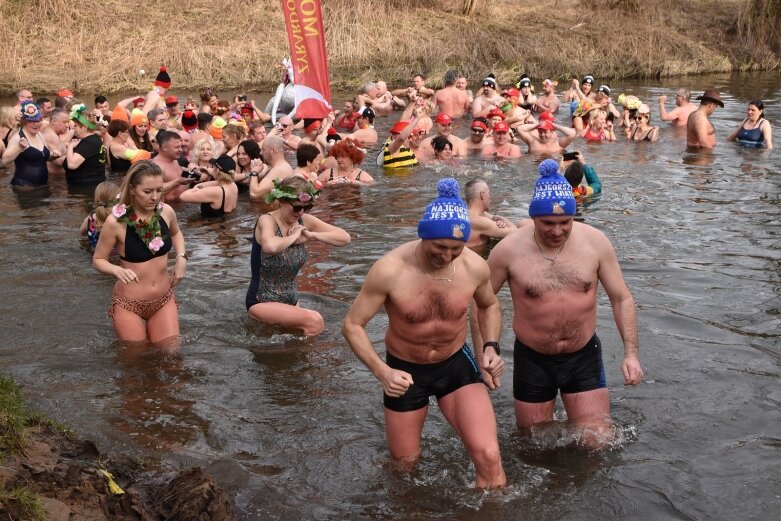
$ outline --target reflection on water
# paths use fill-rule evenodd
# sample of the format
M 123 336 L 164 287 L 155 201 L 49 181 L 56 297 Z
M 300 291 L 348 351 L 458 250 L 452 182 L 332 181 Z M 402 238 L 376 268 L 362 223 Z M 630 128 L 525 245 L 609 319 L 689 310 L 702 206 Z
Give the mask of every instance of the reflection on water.
M 516 221 L 526 216 L 536 170 L 535 160 L 486 162 L 475 158 L 458 167 L 439 165 L 385 175 L 371 164 L 363 165 L 379 181 L 373 187 L 326 190 L 314 214 L 349 231 L 354 241 L 344 249 L 310 242 L 310 259 L 301 276 L 302 303 L 322 312 L 328 330 L 317 339 L 306 339 L 248 320 L 243 301 L 249 281 L 250 240 L 261 205 L 241 199 L 238 212 L 219 220 L 204 220 L 194 205 L 175 207 L 192 256 L 185 281 L 176 287 L 184 345 L 176 355 L 136 349 L 116 343 L 107 314 L 113 281 L 94 272 L 76 234 L 92 200 L 91 190 L 71 190 L 56 176 L 46 190 L 12 190 L 8 173 L 0 173 L 0 286 L 4 324 L 0 338 L 0 362 L 39 407 L 110 450 L 125 451 L 162 466 L 202 465 L 233 493 L 244 519 L 629 519 L 774 519 L 781 513 L 776 476 L 781 446 L 781 350 L 780 174 L 777 152 L 747 150 L 721 141 L 713 153 L 689 153 L 681 130 L 663 127 L 659 143 L 576 144 L 599 173 L 605 191 L 579 208 L 579 217 L 611 237 L 639 310 L 641 354 L 648 381 L 635 389 L 621 386 L 621 346 L 606 296 L 600 291 L 598 320 L 619 444 L 605 453 L 580 450 L 562 422 L 523 438 L 515 431 L 511 389 L 512 359 L 502 387 L 493 394 L 505 469 L 510 483 L 506 491 L 487 493 L 471 489 L 472 466 L 459 440 L 433 404 L 423 434 L 423 459 L 413 474 L 397 474 L 388 463 L 380 387 L 343 342 L 338 327 L 372 263 L 391 248 L 413 237 L 423 208 L 435 195 L 436 178 L 452 174 L 462 183 L 475 176 L 485 176 L 492 188 L 493 211 Z M 663 87 L 639 83 L 624 91 L 649 99 L 685 86 L 697 91 L 716 86 L 728 104 L 713 115 L 714 128 L 722 140 L 740 121 L 748 98 L 763 97 L 771 112 L 780 87 L 775 76 L 683 78 Z M 367 325 L 370 337 L 381 350 L 387 318 L 381 315 Z M 500 292 L 504 318 L 503 343 L 511 342 L 509 291 Z M 386 119 L 378 122 L 381 135 L 391 123 Z

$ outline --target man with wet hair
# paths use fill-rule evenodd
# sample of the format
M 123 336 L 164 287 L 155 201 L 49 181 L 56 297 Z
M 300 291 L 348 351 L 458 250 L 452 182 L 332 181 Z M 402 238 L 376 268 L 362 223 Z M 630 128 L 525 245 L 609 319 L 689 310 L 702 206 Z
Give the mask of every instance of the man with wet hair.
M 595 333 L 597 317 L 597 288 L 601 283 L 611 303 L 616 324 L 624 343 L 624 356 L 621 368 L 625 385 L 638 385 L 644 376 L 639 359 L 636 306 L 626 285 L 613 247 L 604 233 L 588 225 L 574 221 L 576 202 L 568 181 L 560 175 L 558 162 L 549 158 L 539 165 L 540 176 L 536 183 L 529 210 L 533 225 L 523 227 L 500 242 L 492 251 L 488 259 L 492 286 L 496 294 L 507 281 L 510 287 L 514 310 L 513 329 L 515 335 L 513 389 L 517 425 L 521 430 L 552 421 L 556 397 L 560 393 L 570 423 L 577 427 L 583 444 L 595 448 L 607 446 L 614 440 L 614 432 L 610 417 L 610 406 L 600 341 Z
M 419 240 L 406 243 L 386 254 L 373 265 L 343 323 L 342 331 L 353 352 L 378 380 L 382 387 L 387 441 L 392 459 L 406 471 L 420 459 L 420 439 L 432 394 L 436 397 L 440 410 L 462 441 L 475 467 L 475 486 L 482 488 L 498 488 L 507 484 L 499 452 L 495 415 L 487 389 L 497 387 L 504 368 L 496 339 L 501 328 L 501 312 L 498 301 L 491 290 L 488 267 L 481 257 L 464 246 L 471 230 L 466 207 L 458 195 L 459 187 L 454 178 L 440 180 L 438 186 L 439 197 L 428 205 L 418 225 Z M 389 320 L 385 335 L 385 361 L 377 354 L 366 330 L 366 325 L 384 306 Z M 467 343 L 466 318 L 468 306 L 475 300 L 478 318 L 489 341 L 473 352 Z
M 659 104 L 660 119 L 664 121 L 670 121 L 673 126 L 686 126 L 689 115 L 697 109 L 697 106 L 690 102 L 690 91 L 684 88 L 680 88 L 675 97 L 675 102 L 676 108 L 668 112 L 665 105 L 667 99 L 666 95 L 659 96 L 658 102 Z
M 452 118 L 459 118 L 468 111 L 470 107 L 467 92 L 457 88 L 455 84 L 461 73 L 454 69 L 450 69 L 445 74 L 443 79 L 444 87 L 435 92 L 433 100 L 437 106 L 440 114 L 445 114 Z

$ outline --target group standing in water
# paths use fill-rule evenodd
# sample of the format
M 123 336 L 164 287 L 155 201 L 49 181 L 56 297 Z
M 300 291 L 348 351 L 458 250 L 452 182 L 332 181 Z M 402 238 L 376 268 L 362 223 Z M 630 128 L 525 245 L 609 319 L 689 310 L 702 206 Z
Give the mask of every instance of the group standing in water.
M 456 165 L 459 158 L 476 154 L 488 160 L 511 160 L 526 154 L 557 158 L 541 161 L 527 220 L 517 224 L 489 213 L 488 184 L 482 179 L 466 185 L 467 208 L 455 179 L 442 180 L 418 224 L 418 240 L 398 246 L 374 263 L 341 328 L 351 348 L 382 385 L 388 443 L 392 459 L 411 466 L 420 456 L 420 436 L 432 394 L 461 439 L 475 466 L 477 487 L 500 487 L 506 484 L 490 390 L 499 387 L 504 370 L 500 341 L 501 313 L 496 294 L 506 282 L 512 291 L 514 346 L 513 392 L 516 422 L 520 430 L 551 421 L 556 398 L 560 393 L 570 422 L 582 429 L 582 444 L 595 448 L 609 444 L 613 437 L 601 342 L 596 333 L 596 286 L 605 287 L 625 347 L 621 368 L 626 385 L 641 383 L 635 303 L 625 283 L 612 245 L 603 233 L 574 219 L 576 199 L 601 191 L 599 178 L 580 152 L 562 153 L 575 142 L 657 142 L 660 128 L 651 124 L 651 105 L 631 95 L 612 99 L 609 85 L 596 86 L 592 76 L 573 81 L 561 101 L 554 92 L 558 82 L 546 79 L 538 97 L 528 76 L 505 88 L 490 74 L 473 95 L 462 75 L 448 70 L 442 90 L 429 89 L 417 74 L 409 87 L 389 91 L 381 82 L 371 83 L 345 109 L 318 120 L 299 120 L 281 114 L 276 125 L 243 94 L 221 104 L 212 90 L 203 92 L 202 104 L 170 95 L 168 71 L 162 67 L 149 94 L 121 100 L 112 111 L 102 95 L 92 110 L 64 90 L 46 116 L 46 102 L 33 102 L 30 92 L 21 90 L 14 122 L 0 119 L 2 163 L 16 165 L 11 183 L 16 187 L 45 185 L 51 175 L 64 174 L 68 183 L 96 185 L 94 209 L 80 227 L 94 249 L 93 268 L 116 279 L 109 311 L 118 339 L 173 347 L 180 332 L 174 287 L 186 276 L 188 256 L 172 202 L 197 203 L 204 218 L 218 218 L 236 210 L 245 192 L 271 209 L 257 218 L 252 234 L 251 275 L 245 301 L 249 318 L 311 336 L 322 333 L 326 325 L 320 312 L 300 306 L 295 280 L 307 260 L 307 243 L 312 240 L 339 247 L 351 244 L 350 233 L 311 214 L 322 189 L 371 185 L 376 180 L 362 167 L 372 145 L 379 144 L 370 160 L 388 169 L 411 168 L 430 161 Z M 709 117 L 724 103 L 717 90 L 706 90 L 694 105 L 683 88 L 676 94 L 676 108 L 668 112 L 664 95 L 658 101 L 660 119 L 685 128 L 688 147 L 710 149 L 718 142 Z M 726 139 L 744 145 L 772 149 L 772 131 L 760 100 L 750 102 L 745 120 Z M 388 314 L 384 361 L 374 350 L 365 325 L 383 306 Z M 375 119 L 395 112 L 403 111 L 384 142 L 373 127 Z M 470 248 L 486 244 L 488 236 L 501 239 L 485 261 Z M 454 135 L 454 125 L 467 114 L 469 137 Z M 121 186 L 105 180 L 107 169 L 121 180 Z M 290 166 L 285 154 L 295 153 L 297 169 Z M 467 337 L 470 311 L 472 348 Z

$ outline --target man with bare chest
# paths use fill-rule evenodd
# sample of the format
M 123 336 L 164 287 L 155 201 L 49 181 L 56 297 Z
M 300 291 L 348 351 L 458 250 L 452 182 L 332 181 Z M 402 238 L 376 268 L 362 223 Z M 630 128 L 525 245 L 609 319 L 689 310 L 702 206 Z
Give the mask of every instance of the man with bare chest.
M 597 285 L 601 283 L 611 302 L 616 323 L 624 343 L 623 375 L 625 385 L 637 385 L 644 376 L 639 360 L 635 303 L 625 283 L 612 245 L 603 233 L 585 224 L 573 222 L 576 206 L 570 185 L 559 173 L 556 160 L 547 159 L 540 164 L 540 174 L 529 210 L 534 225 L 524 227 L 498 244 L 488 258 L 493 289 L 497 293 L 507 280 L 510 287 L 514 309 L 513 328 L 515 334 L 513 390 L 517 425 L 520 429 L 552 421 L 556 396 L 560 392 L 569 422 L 583 429 L 583 443 L 594 448 L 612 442 L 609 400 L 599 338 L 595 335 Z
M 504 368 L 496 339 L 500 331 L 501 313 L 498 302 L 491 288 L 488 266 L 477 254 L 464 247 L 471 231 L 467 208 L 459 196 L 457 180 L 449 178 L 438 181 L 439 197 L 428 206 L 418 226 L 419 240 L 406 243 L 383 256 L 373 265 L 343 324 L 343 334 L 357 356 L 380 382 L 383 388 L 387 439 L 392 459 L 410 467 L 420 457 L 420 439 L 431 395 L 435 395 L 442 413 L 461 438 L 476 470 L 475 486 L 483 488 L 505 486 L 506 480 L 500 458 L 495 415 L 486 387 L 496 388 Z M 364 327 L 384 306 L 388 316 L 388 327 L 385 335 L 386 357 L 383 361 L 373 347 Z M 474 298 L 478 319 L 487 341 L 474 355 L 466 342 L 467 309 Z
M 706 148 L 711 149 L 716 146 L 715 130 L 709 119 L 718 106 L 723 108 L 724 104 L 718 91 L 714 89 L 710 89 L 705 91 L 703 95 L 696 98 L 701 101 L 700 106 L 688 116 L 687 125 L 687 146 L 694 148 Z

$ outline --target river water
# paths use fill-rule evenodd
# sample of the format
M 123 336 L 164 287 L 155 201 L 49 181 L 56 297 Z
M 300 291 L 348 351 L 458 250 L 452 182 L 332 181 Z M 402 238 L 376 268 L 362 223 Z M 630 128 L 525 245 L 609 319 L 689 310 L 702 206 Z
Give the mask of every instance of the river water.
M 325 317 L 327 332 L 308 340 L 254 324 L 245 317 L 244 296 L 249 280 L 250 237 L 260 207 L 241 199 L 237 213 L 218 222 L 202 220 L 196 207 L 175 206 L 192 256 L 185 281 L 177 289 L 184 343 L 177 356 L 130 349 L 116 342 L 107 314 L 113 280 L 92 271 L 89 254 L 78 240 L 78 227 L 91 205 L 92 193 L 68 188 L 63 179 L 53 179 L 48 190 L 14 194 L 7 171 L 0 186 L 0 311 L 6 318 L 0 333 L 0 366 L 20 383 L 34 406 L 97 442 L 104 451 L 134 454 L 154 468 L 175 469 L 200 464 L 235 497 L 239 519 L 446 519 L 453 520 L 520 519 L 767 520 L 781 517 L 781 345 L 781 200 L 781 170 L 777 152 L 749 150 L 722 141 L 744 116 L 748 98 L 763 98 L 771 121 L 780 119 L 778 74 L 694 77 L 653 84 L 632 83 L 623 90 L 653 101 L 653 124 L 659 124 L 655 97 L 665 92 L 671 104 L 676 87 L 719 88 L 727 105 L 712 117 L 720 143 L 712 155 L 687 154 L 681 134 L 663 124 L 659 143 L 576 144 L 603 179 L 604 193 L 582 209 L 582 218 L 611 237 L 639 312 L 640 349 L 647 380 L 639 387 L 623 388 L 620 368 L 622 349 L 605 292 L 599 291 L 598 331 L 602 337 L 612 408 L 621 435 L 613 448 L 597 454 L 578 447 L 561 422 L 528 438 L 516 435 L 511 392 L 512 357 L 504 355 L 508 369 L 501 388 L 492 394 L 508 485 L 504 492 L 482 493 L 471 488 L 473 469 L 456 435 L 433 404 L 424 430 L 422 462 L 413 474 L 398 474 L 388 463 L 379 384 L 351 353 L 338 328 L 370 265 L 390 248 L 415 237 L 415 226 L 424 206 L 434 198 L 436 179 L 452 174 L 462 182 L 481 174 L 491 183 L 495 212 L 516 219 L 525 216 L 537 168 L 528 156 L 514 163 L 471 159 L 458 167 L 429 166 L 406 175 L 384 175 L 367 159 L 365 166 L 379 181 L 373 187 L 328 190 L 313 213 L 349 231 L 354 241 L 343 249 L 312 243 L 309 262 L 300 278 L 303 305 L 316 307 Z M 509 354 L 512 336 L 509 291 L 500 292 L 504 318 L 503 345 Z M 377 349 L 381 351 L 386 317 L 380 314 L 367 327 Z M 391 125 L 387 117 L 377 124 L 382 131 Z

